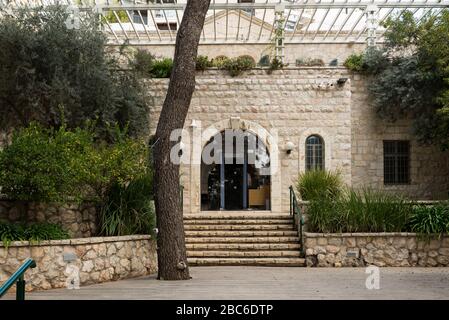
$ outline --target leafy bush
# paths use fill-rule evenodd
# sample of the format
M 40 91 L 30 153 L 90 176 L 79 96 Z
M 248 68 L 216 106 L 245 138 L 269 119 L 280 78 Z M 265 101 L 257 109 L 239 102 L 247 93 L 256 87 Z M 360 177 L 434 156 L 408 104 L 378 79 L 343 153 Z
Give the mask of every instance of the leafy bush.
M 238 75 L 242 74 L 243 71 L 249 70 L 255 67 L 256 66 L 255 61 L 252 57 L 247 55 L 243 55 L 236 58 L 228 59 L 224 61 L 223 65 L 223 69 L 226 69 L 232 77 L 238 76 Z
M 83 129 L 68 130 L 63 126 L 58 129 L 46 129 L 34 122 L 28 127 L 14 133 L 11 144 L 7 145 L 0 153 L 0 184 L 2 188 L 2 192 L 12 199 L 33 201 L 52 202 L 64 202 L 70 200 L 77 200 L 90 199 L 95 195 L 101 199 L 110 186 L 116 183 L 125 184 L 146 171 L 147 149 L 143 141 L 129 138 L 124 131 L 117 129 L 115 144 L 95 144 L 93 130 Z
M 145 97 L 146 91 L 136 79 L 134 72 L 121 70 L 121 56 L 109 54 L 107 48 L 107 37 L 99 28 L 99 21 L 96 15 L 86 12 L 80 22 L 79 28 L 71 28 L 66 24 L 69 14 L 64 6 L 33 7 L 15 10 L 13 15 L 3 11 L 0 15 L 0 42 L 2 46 L 0 53 L 0 127 L 7 131 L 29 125 L 33 120 L 47 127 L 59 127 L 64 120 L 67 127 L 72 129 L 83 125 L 87 120 L 96 121 L 95 128 L 98 138 L 109 139 L 109 132 L 105 129 L 110 124 L 117 123 L 123 127 L 128 123 L 128 134 L 134 136 L 145 136 L 148 129 L 147 107 Z M 61 110 L 64 111 L 65 119 L 61 119 Z
M 131 62 L 131 67 L 139 74 L 143 76 L 150 76 L 151 74 L 153 63 L 155 60 L 155 56 L 153 55 L 149 52 L 145 50 L 138 49 L 134 55 L 134 58 Z
M 256 63 L 254 58 L 252 56 L 248 55 L 242 55 L 237 58 L 237 59 L 240 65 L 243 70 L 248 70 L 252 69 L 256 67 Z
M 270 74 L 275 70 L 277 70 L 281 69 L 285 66 L 286 66 L 282 61 L 276 58 L 273 58 L 270 63 L 269 68 L 267 72 Z
M 436 205 L 430 206 L 422 205 L 418 205 L 413 208 L 413 212 L 410 219 L 409 226 L 412 231 L 418 233 L 422 235 L 429 235 L 427 236 L 436 235 L 440 236 L 444 233 L 449 233 L 449 203 L 443 203 Z
M 125 23 L 129 22 L 129 18 L 125 10 L 119 10 L 114 12 L 117 14 L 117 17 L 115 16 L 113 11 L 108 11 L 106 15 L 102 17 L 108 22 L 111 23 L 118 23 L 118 20 L 123 23 Z
M 0 222 L 0 239 L 6 247 L 9 245 L 11 241 L 32 241 L 53 240 L 68 239 L 69 235 L 60 225 L 48 223 L 36 223 L 26 226 L 23 224 Z
M 224 55 L 220 55 L 211 60 L 213 67 L 215 67 L 219 69 L 224 69 L 227 62 L 230 58 Z
M 342 193 L 344 186 L 341 176 L 340 172 L 334 172 L 323 170 L 311 170 L 300 174 L 298 180 L 297 189 L 301 196 L 303 200 L 324 199 L 334 199 L 338 197 Z
M 364 54 L 362 53 L 358 54 L 354 53 L 355 54 L 352 54 L 345 60 L 344 65 L 347 68 L 352 71 L 360 72 L 363 71 L 363 58 Z
M 347 66 L 371 75 L 369 91 L 378 115 L 388 121 L 395 121 L 399 119 L 413 119 L 414 134 L 421 143 L 438 145 L 443 149 L 449 149 L 449 45 L 449 10 L 445 9 L 438 13 L 430 13 L 421 19 L 416 19 L 411 10 L 406 10 L 401 14 L 387 19 L 384 24 L 386 31 L 384 35 L 385 43 L 382 50 L 367 49 L 360 64 L 360 56 L 353 57 L 348 61 Z
M 339 232 L 398 232 L 406 230 L 408 222 L 412 209 L 412 205 L 403 198 L 382 192 L 369 189 L 364 189 L 360 190 L 349 190 L 336 199 L 322 198 L 317 198 L 312 200 L 307 212 L 308 216 L 308 228 L 313 232 L 328 232 L 332 233 Z
M 154 61 L 151 68 L 151 73 L 150 73 L 153 78 L 168 78 L 170 77 L 173 66 L 173 60 L 170 58 L 162 58 L 164 59 Z
M 33 122 L 30 126 L 14 133 L 11 144 L 6 146 L 0 153 L 0 183 L 3 193 L 13 199 L 22 200 L 57 201 L 63 201 L 71 196 L 79 195 L 82 190 L 81 181 L 85 179 L 90 169 L 88 164 L 83 163 L 85 155 L 90 155 L 92 151 L 92 134 L 85 130 L 78 129 L 74 131 L 68 131 L 64 126 L 57 130 L 44 128 Z
M 107 195 L 105 203 L 100 212 L 100 219 L 101 233 L 106 236 L 114 236 L 136 234 L 152 234 L 155 226 L 155 212 L 153 202 L 151 197 L 152 191 L 152 175 L 149 173 L 130 182 L 129 185 L 123 185 L 117 184 L 112 187 Z
M 321 59 L 316 58 L 312 59 L 297 59 L 296 62 L 296 66 L 324 66 L 325 64 L 323 60 Z
M 196 62 L 196 70 L 200 71 L 204 71 L 209 68 L 213 66 L 212 60 L 211 62 L 207 56 L 198 55 Z

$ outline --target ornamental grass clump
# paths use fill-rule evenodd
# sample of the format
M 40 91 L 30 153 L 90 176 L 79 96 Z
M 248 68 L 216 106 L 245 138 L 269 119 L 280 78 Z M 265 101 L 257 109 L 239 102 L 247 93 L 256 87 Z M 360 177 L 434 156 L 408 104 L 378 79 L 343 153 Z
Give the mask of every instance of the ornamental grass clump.
M 297 189 L 301 196 L 302 200 L 325 199 L 335 199 L 340 195 L 344 188 L 344 184 L 342 180 L 340 172 L 335 172 L 324 170 L 311 170 L 300 174 L 298 180 Z
M 418 205 L 414 206 L 412 215 L 409 222 L 409 226 L 410 230 L 419 234 L 422 236 L 435 236 L 440 237 L 444 234 L 449 232 L 449 202 L 446 202 L 431 206 L 425 205 Z
M 69 237 L 67 231 L 63 229 L 60 225 L 45 222 L 26 225 L 19 223 L 12 223 L 0 221 L 0 239 L 3 243 L 4 246 L 8 246 L 13 241 L 26 241 L 37 242 L 45 240 L 55 240 L 68 239 Z

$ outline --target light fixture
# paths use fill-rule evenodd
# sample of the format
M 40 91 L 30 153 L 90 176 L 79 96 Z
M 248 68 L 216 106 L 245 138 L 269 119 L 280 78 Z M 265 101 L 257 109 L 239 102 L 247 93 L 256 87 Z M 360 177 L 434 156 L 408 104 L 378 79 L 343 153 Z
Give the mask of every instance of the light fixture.
M 285 145 L 285 149 L 288 155 L 289 154 L 291 153 L 295 146 L 293 142 L 291 141 L 287 141 Z

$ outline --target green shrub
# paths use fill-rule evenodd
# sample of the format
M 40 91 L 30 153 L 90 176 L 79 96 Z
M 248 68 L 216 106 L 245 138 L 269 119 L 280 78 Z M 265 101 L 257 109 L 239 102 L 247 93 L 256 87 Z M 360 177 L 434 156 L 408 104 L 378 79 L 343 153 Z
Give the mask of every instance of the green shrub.
M 256 65 L 254 58 L 250 56 L 246 55 L 243 55 L 236 58 L 235 58 L 224 60 L 223 65 L 223 69 L 226 69 L 232 77 L 238 76 L 238 75 L 242 74 L 243 71 L 249 70 L 255 67 Z
M 155 59 L 154 55 L 145 50 L 138 49 L 136 53 L 134 55 L 134 59 L 131 63 L 131 67 L 139 74 L 143 76 L 151 76 L 152 66 L 153 68 L 153 63 Z
M 115 16 L 113 11 L 108 11 L 106 15 L 104 17 L 103 15 L 103 20 L 105 20 L 110 23 L 118 23 L 118 18 L 119 19 L 121 23 L 125 23 L 129 22 L 129 18 L 126 12 L 127 11 L 121 10 L 115 12 L 116 14 Z
M 6 247 L 9 245 L 11 241 L 31 241 L 36 242 L 44 240 L 53 240 L 68 239 L 69 237 L 68 233 L 59 225 L 50 223 L 35 223 L 28 226 L 21 224 L 4 222 L 0 222 L 0 239 Z
M 275 70 L 277 70 L 282 69 L 285 65 L 281 60 L 277 58 L 273 58 L 270 63 L 269 68 L 267 72 L 270 74 Z
M 381 191 L 377 191 L 369 189 L 364 189 L 360 190 L 349 190 L 333 200 L 326 197 L 313 199 L 307 212 L 308 216 L 308 227 L 311 232 L 328 232 L 332 233 L 339 232 L 399 232 L 407 230 L 408 223 L 412 210 L 412 204 L 398 196 L 391 195 Z
M 355 54 L 352 54 L 345 60 L 344 65 L 347 68 L 352 71 L 360 72 L 363 71 L 363 58 L 364 54 L 363 53 L 357 54 L 353 53 Z
M 209 56 L 205 56 L 199 55 L 196 60 L 196 70 L 200 71 L 204 71 L 209 68 L 213 66 L 212 60 L 211 62 L 208 57 Z
M 343 191 L 344 185 L 341 178 L 341 174 L 338 172 L 334 172 L 323 170 L 311 170 L 300 174 L 298 180 L 297 189 L 301 196 L 302 200 L 325 199 L 334 199 L 338 197 L 341 193 Z
M 413 208 L 413 212 L 410 219 L 409 226 L 412 231 L 420 234 L 421 235 L 433 236 L 436 235 L 440 236 L 444 233 L 449 233 L 449 203 L 443 203 L 436 205 L 429 206 L 423 205 L 418 205 Z
M 230 58 L 224 55 L 220 55 L 211 60 L 213 67 L 215 67 L 219 69 L 224 69 L 227 62 Z
M 173 66 L 173 60 L 170 58 L 162 58 L 164 59 L 154 61 L 151 70 L 151 76 L 154 78 L 168 78 L 170 77 Z
M 105 203 L 100 212 L 100 219 L 101 233 L 106 236 L 115 236 L 137 234 L 152 234 L 155 226 L 155 212 L 152 197 L 152 175 L 149 173 L 132 181 L 127 186 L 116 184 L 110 189 L 106 199 Z
M 242 55 L 237 58 L 237 60 L 243 70 L 248 70 L 252 69 L 256 67 L 256 63 L 255 60 L 252 56 L 248 55 Z
M 140 140 L 129 138 L 125 132 L 119 130 L 114 134 L 116 141 L 112 144 L 103 143 L 99 145 L 95 144 L 92 130 L 79 128 L 71 131 L 67 130 L 64 126 L 58 129 L 46 129 L 35 123 L 14 133 L 11 144 L 7 145 L 0 153 L 0 184 L 2 188 L 2 192 L 12 199 L 29 201 L 52 202 L 66 202 L 72 200 L 80 200 L 91 199 L 96 196 L 101 200 L 108 189 L 114 184 L 125 184 L 146 172 L 146 161 L 148 153 L 145 143 Z
M 13 199 L 22 200 L 51 201 L 65 201 L 69 196 L 78 196 L 83 189 L 82 182 L 90 172 L 89 164 L 84 162 L 86 157 L 91 156 L 93 135 L 87 130 L 78 129 L 70 132 L 63 127 L 57 130 L 44 128 L 33 122 L 29 127 L 23 129 L 13 134 L 12 143 L 4 147 L 0 154 L 0 183 L 3 193 Z

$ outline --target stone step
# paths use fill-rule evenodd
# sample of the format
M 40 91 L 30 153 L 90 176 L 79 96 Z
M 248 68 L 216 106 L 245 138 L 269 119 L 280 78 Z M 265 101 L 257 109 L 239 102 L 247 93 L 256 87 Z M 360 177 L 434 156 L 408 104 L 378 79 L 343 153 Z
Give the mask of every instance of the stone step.
M 189 265 L 204 266 L 208 266 L 227 265 L 231 266 L 236 265 L 259 266 L 296 266 L 301 267 L 305 266 L 305 260 L 302 258 L 188 258 Z
M 278 225 L 293 224 L 293 220 L 291 217 L 288 219 L 247 219 L 249 218 L 243 219 L 184 219 L 184 224 L 187 225 L 266 225 L 270 224 L 271 225 Z
M 246 213 L 230 214 L 224 213 L 212 214 L 184 214 L 184 220 L 217 220 L 244 220 L 248 219 L 253 220 L 266 220 L 264 219 L 273 220 L 288 220 L 293 218 L 288 213 L 280 214 L 269 214 L 271 213 L 262 214 Z
M 293 242 L 294 243 L 299 243 L 299 237 L 287 236 L 265 237 L 241 237 L 235 236 L 237 237 L 186 237 L 186 243 L 289 243 Z
M 200 231 L 185 231 L 186 237 L 270 237 L 287 236 L 291 236 L 293 237 L 298 235 L 298 232 L 293 230 L 287 231 L 283 230 L 277 231 L 279 230 L 258 230 L 254 231 L 238 230 L 224 230 L 206 231 L 202 230 Z
M 268 258 L 291 257 L 300 257 L 300 253 L 299 250 L 292 250 L 288 251 L 282 250 L 277 250 L 261 251 L 257 250 L 247 251 L 240 250 L 236 251 L 224 251 L 208 250 L 206 251 L 187 251 L 187 256 L 190 258 L 202 257 L 213 258 L 219 258 L 223 257 L 230 258 L 253 257 Z
M 186 243 L 187 250 L 211 250 L 216 251 L 221 250 L 225 251 L 232 250 L 300 250 L 300 243 Z
M 203 225 L 195 224 L 186 224 L 184 228 L 189 231 L 210 230 L 294 230 L 293 224 L 250 224 L 246 225 L 218 224 L 207 224 Z

